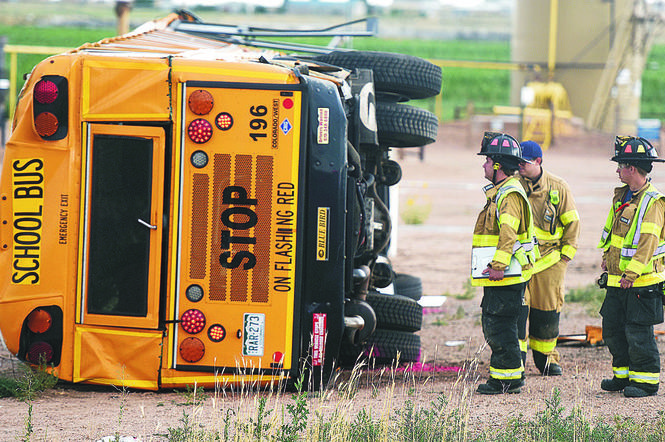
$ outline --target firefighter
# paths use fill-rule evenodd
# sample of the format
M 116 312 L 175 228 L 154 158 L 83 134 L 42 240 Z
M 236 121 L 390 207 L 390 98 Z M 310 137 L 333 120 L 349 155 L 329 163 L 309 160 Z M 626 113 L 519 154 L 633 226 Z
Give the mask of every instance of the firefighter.
M 521 163 L 519 173 L 531 206 L 540 257 L 534 265 L 532 277 L 527 286 L 525 298 L 529 307 L 528 320 L 529 324 L 528 335 L 534 362 L 541 374 L 551 376 L 562 375 L 559 352 L 555 349 L 559 332 L 559 319 L 564 300 L 564 280 L 568 263 L 575 256 L 580 228 L 579 216 L 568 184 L 562 179 L 542 169 L 542 148 L 533 140 L 521 143 L 522 157 L 531 161 Z
M 486 383 L 479 385 L 477 391 L 482 394 L 519 393 L 524 383 L 524 368 L 521 355 L 520 340 L 525 338 L 526 328 L 520 319 L 526 306 L 524 302 L 524 293 L 535 259 L 534 231 L 529 202 L 524 189 L 515 175 L 522 161 L 520 145 L 511 135 L 486 131 L 481 144 L 481 151 L 477 154 L 487 157 L 483 167 L 485 176 L 492 184 L 485 186 L 486 203 L 479 215 L 474 229 L 472 249 L 473 261 L 489 250 L 488 261 L 480 276 L 472 276 L 472 285 L 483 286 L 483 297 L 481 302 L 483 334 L 492 352 L 490 362 L 490 378 Z
M 616 137 L 614 161 L 618 163 L 617 172 L 620 180 L 624 185 L 615 189 L 612 204 L 603 230 L 599 247 L 603 249 L 601 268 L 606 272 L 599 282 L 606 287 L 606 296 L 600 311 L 602 318 L 603 338 L 612 356 L 613 379 L 602 379 L 601 389 L 608 391 L 622 391 L 625 397 L 642 397 L 656 395 L 659 385 L 660 358 L 654 335 L 653 325 L 663 322 L 663 281 L 665 277 L 665 196 L 654 187 L 647 175 L 651 171 L 654 162 L 662 162 L 653 146 L 643 137 Z

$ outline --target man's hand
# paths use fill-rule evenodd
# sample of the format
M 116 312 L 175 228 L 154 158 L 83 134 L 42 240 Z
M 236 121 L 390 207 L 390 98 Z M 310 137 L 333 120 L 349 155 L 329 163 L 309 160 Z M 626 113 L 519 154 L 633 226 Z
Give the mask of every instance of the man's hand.
M 562 255 L 561 256 L 561 260 L 565 262 L 564 263 L 568 264 L 571 260 L 568 256 Z
M 633 282 L 627 279 L 622 277 L 620 281 L 620 285 L 622 289 L 628 289 L 632 287 L 633 286 Z
M 489 280 L 492 281 L 499 281 L 503 279 L 504 277 L 504 271 L 502 270 L 494 270 L 493 268 L 489 267 L 482 271 L 482 275 L 488 274 L 489 276 Z

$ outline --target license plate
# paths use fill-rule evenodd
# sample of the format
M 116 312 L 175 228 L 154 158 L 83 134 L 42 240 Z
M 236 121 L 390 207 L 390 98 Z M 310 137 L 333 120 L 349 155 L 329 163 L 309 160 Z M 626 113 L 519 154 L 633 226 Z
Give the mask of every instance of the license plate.
M 244 356 L 263 356 L 264 352 L 265 322 L 265 314 L 245 313 L 243 323 L 243 341 L 242 352 Z

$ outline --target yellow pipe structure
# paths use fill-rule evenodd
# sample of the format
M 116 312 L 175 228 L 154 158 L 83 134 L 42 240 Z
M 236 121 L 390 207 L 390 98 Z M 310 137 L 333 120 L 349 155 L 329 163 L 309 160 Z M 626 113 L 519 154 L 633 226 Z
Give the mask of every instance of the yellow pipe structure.
M 10 52 L 10 79 L 9 90 L 9 120 L 13 122 L 13 118 L 16 104 L 17 94 L 17 71 L 18 57 L 17 52 Z
M 548 78 L 550 81 L 553 79 L 556 62 L 556 49 L 557 47 L 556 42 L 557 38 L 558 16 L 558 0 L 550 0 L 550 22 L 549 37 L 548 60 Z
M 471 68 L 476 69 L 514 70 L 519 70 L 530 69 L 537 70 L 539 66 L 528 66 L 522 63 L 502 62 L 489 62 L 475 61 L 453 60 L 447 60 L 429 59 L 430 62 L 441 67 Z

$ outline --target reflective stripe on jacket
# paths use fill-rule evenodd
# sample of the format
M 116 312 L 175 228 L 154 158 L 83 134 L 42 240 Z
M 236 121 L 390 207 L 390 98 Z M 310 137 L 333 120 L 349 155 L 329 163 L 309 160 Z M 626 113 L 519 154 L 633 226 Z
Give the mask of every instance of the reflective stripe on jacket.
M 605 224 L 598 247 L 604 249 L 604 257 L 608 270 L 608 286 L 619 287 L 622 276 L 633 282 L 633 286 L 639 287 L 658 283 L 665 280 L 665 269 L 663 265 L 663 259 L 665 255 L 665 234 L 663 227 L 665 220 L 665 195 L 662 194 L 649 182 L 635 193 L 630 201 L 623 203 L 623 198 L 628 190 L 628 186 L 623 186 L 615 190 L 615 194 L 612 205 Z
M 514 255 L 522 267 L 522 275 L 506 277 L 499 281 L 491 281 L 487 279 L 473 279 L 471 284 L 483 286 L 505 286 L 527 281 L 531 278 L 533 264 L 537 257 L 537 247 L 534 240 L 535 235 L 529 203 L 523 188 L 516 177 L 510 177 L 495 187 L 485 188 L 487 201 L 485 206 L 479 215 L 474 231 L 472 247 L 497 247 L 491 265 L 496 270 L 505 270 Z

